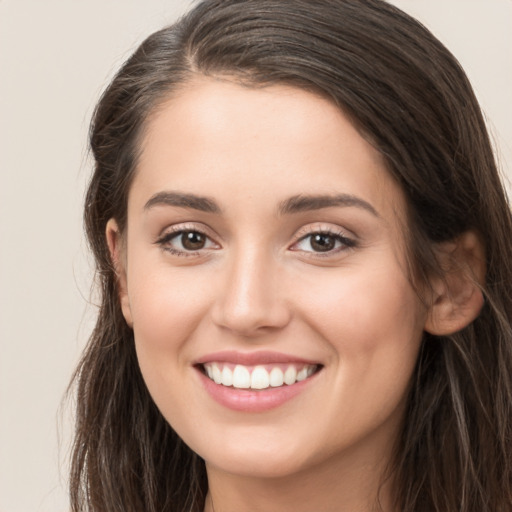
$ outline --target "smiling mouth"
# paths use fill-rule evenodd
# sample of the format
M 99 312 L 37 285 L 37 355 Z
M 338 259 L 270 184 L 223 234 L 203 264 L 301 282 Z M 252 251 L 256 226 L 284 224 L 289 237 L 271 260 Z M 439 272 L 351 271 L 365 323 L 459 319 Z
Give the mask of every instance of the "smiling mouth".
M 206 377 L 219 385 L 238 389 L 255 390 L 263 390 L 271 388 L 277 388 L 285 386 L 289 386 L 307 379 L 320 370 L 323 365 L 313 364 L 276 364 L 249 366 L 238 364 L 237 365 L 219 362 L 209 362 L 200 365 L 200 368 Z

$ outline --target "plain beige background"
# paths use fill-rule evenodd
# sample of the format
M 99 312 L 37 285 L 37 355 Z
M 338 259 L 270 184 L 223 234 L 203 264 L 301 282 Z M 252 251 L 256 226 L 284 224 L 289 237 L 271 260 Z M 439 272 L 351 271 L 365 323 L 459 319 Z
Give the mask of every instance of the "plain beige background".
M 187 0 L 0 0 L 0 512 L 55 512 L 68 510 L 66 493 L 68 452 L 71 427 L 69 407 L 58 410 L 70 376 L 92 326 L 94 307 L 87 304 L 90 296 L 91 268 L 82 233 L 81 212 L 84 189 L 91 166 L 86 150 L 87 125 L 96 100 L 115 70 L 145 36 L 171 21 L 192 3 Z M 465 67 L 485 111 L 506 173 L 512 178 L 512 0 L 392 0 L 426 24 L 452 51 Z

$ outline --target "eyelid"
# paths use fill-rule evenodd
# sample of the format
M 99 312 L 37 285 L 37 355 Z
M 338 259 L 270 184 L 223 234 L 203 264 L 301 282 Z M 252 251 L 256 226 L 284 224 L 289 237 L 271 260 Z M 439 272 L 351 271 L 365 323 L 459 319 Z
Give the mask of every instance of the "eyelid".
M 314 222 L 305 225 L 298 229 L 295 236 L 297 240 L 307 235 L 317 233 L 330 233 L 342 236 L 347 238 L 351 238 L 355 239 L 356 235 L 347 229 L 341 226 L 340 225 L 322 222 Z
M 169 225 L 164 228 L 160 232 L 157 236 L 157 240 L 162 238 L 169 234 L 174 234 L 179 233 L 185 231 L 196 231 L 201 233 L 211 238 L 211 230 L 201 223 L 191 222 L 180 222 L 175 224 Z

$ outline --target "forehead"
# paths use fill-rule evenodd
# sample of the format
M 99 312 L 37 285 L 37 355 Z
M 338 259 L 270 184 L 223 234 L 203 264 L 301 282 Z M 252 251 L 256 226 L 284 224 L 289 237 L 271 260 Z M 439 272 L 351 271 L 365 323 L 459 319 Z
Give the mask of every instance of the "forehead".
M 360 196 L 386 215 L 403 214 L 405 201 L 401 190 L 389 173 L 382 155 L 364 138 L 343 112 L 330 101 L 300 89 L 282 85 L 254 88 L 225 80 L 202 78 L 189 84 L 160 105 L 147 122 L 137 172 L 130 195 L 133 200 L 143 201 L 158 191 L 170 189 L 217 197 L 218 201 L 228 204 L 241 199 L 248 205 L 262 198 L 279 202 L 293 195 L 346 193 Z

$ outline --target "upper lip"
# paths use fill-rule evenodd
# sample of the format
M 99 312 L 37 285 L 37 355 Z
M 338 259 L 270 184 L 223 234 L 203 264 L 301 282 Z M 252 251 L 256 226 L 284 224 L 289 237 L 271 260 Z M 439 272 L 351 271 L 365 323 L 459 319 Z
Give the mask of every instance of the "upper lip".
M 248 366 L 263 365 L 267 364 L 280 363 L 315 364 L 319 364 L 318 361 L 314 361 L 283 353 L 268 351 L 245 352 L 231 351 L 221 351 L 205 355 L 197 360 L 195 364 L 204 364 L 212 362 L 223 362 Z

